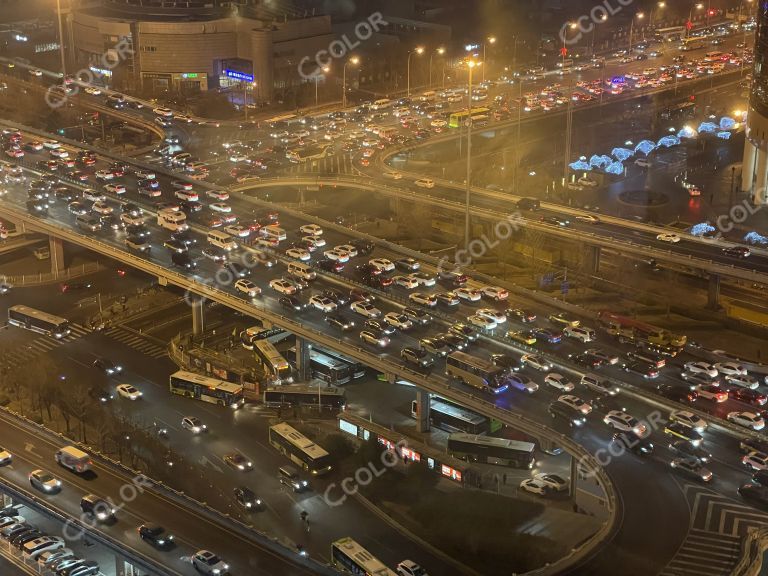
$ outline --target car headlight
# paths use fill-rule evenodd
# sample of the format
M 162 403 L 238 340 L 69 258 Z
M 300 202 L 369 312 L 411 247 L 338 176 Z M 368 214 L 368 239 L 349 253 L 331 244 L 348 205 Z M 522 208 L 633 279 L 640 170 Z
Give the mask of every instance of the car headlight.
M 259 505 L 259 507 L 262 503 L 263 502 L 259 499 L 256 500 L 256 505 Z
M 248 502 L 244 505 L 248 508 L 250 508 L 252 506 L 251 502 Z
M 241 464 L 238 464 L 237 467 L 241 470 L 245 469 L 243 468 L 245 467 Z

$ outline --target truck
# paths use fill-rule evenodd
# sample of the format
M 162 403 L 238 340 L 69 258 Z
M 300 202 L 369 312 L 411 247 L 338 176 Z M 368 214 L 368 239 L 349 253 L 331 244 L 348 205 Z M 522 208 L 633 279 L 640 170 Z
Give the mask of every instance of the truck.
M 57 463 L 75 473 L 82 474 L 90 470 L 92 465 L 90 456 L 85 452 L 73 446 L 64 446 L 55 453 L 55 459 Z
M 633 318 L 622 316 L 610 311 L 605 310 L 600 312 L 598 316 L 606 332 L 615 337 L 621 342 L 646 343 L 656 346 L 669 346 L 681 349 L 687 342 L 687 336 L 675 334 L 665 329 L 654 326 Z

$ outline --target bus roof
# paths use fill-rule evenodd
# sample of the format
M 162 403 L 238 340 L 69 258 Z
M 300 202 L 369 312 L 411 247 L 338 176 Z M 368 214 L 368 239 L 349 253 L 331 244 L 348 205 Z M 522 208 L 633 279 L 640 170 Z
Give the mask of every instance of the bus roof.
M 459 418 L 473 424 L 483 424 L 487 419 L 486 417 L 480 415 L 446 402 L 433 398 L 430 401 L 430 409 L 438 411 L 453 417 Z
M 292 385 L 288 386 L 271 386 L 266 388 L 265 392 L 273 392 L 283 394 L 289 394 L 293 393 L 298 394 L 312 394 L 316 395 L 319 393 L 322 395 L 337 395 L 342 396 L 346 394 L 342 389 L 335 387 L 324 387 L 297 385 Z
M 350 537 L 346 537 L 333 542 L 332 546 L 340 550 L 352 559 L 364 569 L 367 575 L 376 576 L 391 576 L 393 572 L 367 550 Z
M 471 365 L 482 370 L 494 372 L 503 371 L 502 369 L 493 364 L 492 360 L 480 358 L 464 352 L 454 351 L 447 357 L 453 358 Z
M 33 318 L 46 321 L 51 323 L 58 324 L 69 323 L 67 319 L 50 314 L 24 305 L 14 305 L 8 309 L 9 312 L 13 311 L 18 313 L 27 315 Z
M 225 392 L 238 393 L 242 391 L 243 387 L 241 385 L 218 379 L 212 378 L 195 373 L 181 370 L 174 373 L 169 377 L 176 378 L 211 388 L 215 388 Z
M 529 442 L 519 441 L 509 439 L 462 433 L 451 433 L 448 438 L 448 442 L 455 441 L 466 442 L 493 447 L 497 447 L 513 449 L 518 451 L 533 452 L 535 448 L 534 444 Z
M 303 435 L 288 424 L 284 422 L 269 427 L 271 430 L 283 437 L 296 447 L 300 449 L 313 459 L 316 459 L 328 456 L 328 453 L 321 447 Z

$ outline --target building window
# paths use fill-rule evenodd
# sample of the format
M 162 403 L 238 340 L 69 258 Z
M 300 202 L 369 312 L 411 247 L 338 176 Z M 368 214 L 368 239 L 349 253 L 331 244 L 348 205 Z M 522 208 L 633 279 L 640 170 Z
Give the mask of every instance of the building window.
M 156 52 L 157 50 L 157 48 L 153 46 L 142 46 L 141 49 L 141 51 L 146 52 Z

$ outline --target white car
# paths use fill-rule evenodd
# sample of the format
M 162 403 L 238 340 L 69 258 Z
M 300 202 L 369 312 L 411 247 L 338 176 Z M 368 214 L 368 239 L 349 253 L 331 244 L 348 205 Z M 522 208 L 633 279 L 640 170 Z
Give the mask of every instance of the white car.
M 229 565 L 227 564 L 212 552 L 205 550 L 200 550 L 193 555 L 192 562 L 195 570 L 207 576 L 218 576 L 226 574 L 229 569 Z
M 114 179 L 114 173 L 109 170 L 97 170 L 95 173 L 95 177 L 96 179 L 105 181 Z
M 482 293 L 480 290 L 469 288 L 463 287 L 459 287 L 452 291 L 461 299 L 471 302 L 475 302 L 479 301 L 482 297 Z
M 757 389 L 759 387 L 759 383 L 757 379 L 749 375 L 732 375 L 730 376 L 725 376 L 725 380 L 730 384 L 732 384 L 753 390 Z
M 251 233 L 251 229 L 246 226 L 238 224 L 232 224 L 224 227 L 223 230 L 227 233 L 235 237 L 243 238 L 247 238 Z
M 419 284 L 417 280 L 409 276 L 397 275 L 392 278 L 393 282 L 398 286 L 402 287 L 406 289 L 413 289 L 418 288 Z
M 107 215 L 112 214 L 114 209 L 110 205 L 103 201 L 96 201 L 92 206 L 92 210 L 100 214 Z
M 369 264 L 381 272 L 390 272 L 394 270 L 395 266 L 390 260 L 382 258 L 375 258 L 370 260 L 369 259 Z
M 467 317 L 467 323 L 472 326 L 479 329 L 484 330 L 492 330 L 497 327 L 497 323 L 493 320 L 483 316 L 475 314 Z
M 126 193 L 126 189 L 125 185 L 117 183 L 119 184 L 107 184 L 103 186 L 104 190 L 110 193 L 116 194 L 120 195 Z
M 326 241 L 323 237 L 310 235 L 302 237 L 302 240 L 315 249 L 320 248 L 326 245 Z
M 431 287 L 436 285 L 436 281 L 435 277 L 425 272 L 415 272 L 407 275 L 412 278 L 417 282 L 419 286 Z
M 62 548 L 55 550 L 51 550 L 44 552 L 37 557 L 37 561 L 38 567 L 44 571 L 65 560 L 71 559 L 75 558 L 74 552 L 68 548 Z
M 274 279 L 269 282 L 269 286 L 273 289 L 279 293 L 286 295 L 291 295 L 296 294 L 297 290 L 296 286 L 286 280 L 282 279 Z
M 442 119 L 435 119 L 430 122 L 430 126 L 434 128 L 442 128 L 446 126 L 447 126 L 447 121 L 446 121 Z
M 84 90 L 84 92 L 90 95 L 94 95 L 97 96 L 102 94 L 102 92 L 99 88 L 91 86 L 87 86 Z
M 503 313 L 491 308 L 482 308 L 476 311 L 476 315 L 485 318 L 494 322 L 498 325 L 505 323 L 507 320 L 506 314 Z
M 82 191 L 82 195 L 83 199 L 93 201 L 102 201 L 106 200 L 106 196 L 100 193 L 95 190 L 87 188 Z
M 313 224 L 305 224 L 307 225 L 302 225 L 299 229 L 301 233 L 314 236 L 321 236 L 323 233 L 323 229 L 319 225 Z
M 582 222 L 590 224 L 597 224 L 602 221 L 597 216 L 590 214 L 580 214 L 575 216 L 575 219 Z
M 508 291 L 504 288 L 493 286 L 487 286 L 480 289 L 483 295 L 484 296 L 492 300 L 499 301 L 507 300 L 509 295 Z
M 699 432 L 705 430 L 707 426 L 707 422 L 695 414 L 689 411 L 679 410 L 675 410 L 670 413 L 669 421 L 675 421 L 685 425 Z
M 570 392 L 574 390 L 575 386 L 567 377 L 558 373 L 550 372 L 545 376 L 544 383 L 554 388 L 564 392 Z
M 540 481 L 550 488 L 550 489 L 559 492 L 567 491 L 569 487 L 569 481 L 566 479 L 556 474 L 548 473 L 539 473 L 534 476 L 535 479 Z
M 754 471 L 764 470 L 764 469 L 768 468 L 768 455 L 755 451 L 754 451 L 742 457 L 742 462 L 746 467 Z
M 119 396 L 132 400 L 137 400 L 143 395 L 142 392 L 137 389 L 133 386 L 129 384 L 119 384 L 116 388 Z
M 9 464 L 11 463 L 13 458 L 10 452 L 9 452 L 1 447 L 0 448 L 0 466 L 4 466 Z
M 241 293 L 251 298 L 257 297 L 262 293 L 261 288 L 248 279 L 240 279 L 235 282 L 235 287 L 236 291 Z
M 432 295 L 420 292 L 417 292 L 409 294 L 409 301 L 424 306 L 431 307 L 435 307 L 437 304 L 437 299 Z
M 62 485 L 61 481 L 46 471 L 41 469 L 37 469 L 32 471 L 29 475 L 30 484 L 35 488 L 45 493 L 52 493 L 58 491 Z
M 181 423 L 181 427 L 195 434 L 201 433 L 207 431 L 207 427 L 199 418 L 191 416 L 187 416 L 182 419 Z
M 333 249 L 324 251 L 325 258 L 342 263 L 349 262 L 349 254 L 341 251 L 337 249 Z
M 678 243 L 681 239 L 679 235 L 672 233 L 661 233 L 657 235 L 656 239 L 663 242 L 674 243 Z
M 310 305 L 319 310 L 325 312 L 332 312 L 336 310 L 338 306 L 336 302 L 329 298 L 321 295 L 313 295 L 309 300 Z
M 368 302 L 362 301 L 356 301 L 351 304 L 350 309 L 359 314 L 368 318 L 376 318 L 381 316 L 382 312 L 372 304 Z
M 742 365 L 735 362 L 723 362 L 714 364 L 714 368 L 721 374 L 728 376 L 747 375 L 747 369 Z
M 159 107 L 157 107 L 152 110 L 154 114 L 158 116 L 169 117 L 173 116 L 173 111 L 167 108 Z
M 557 401 L 567 405 L 579 411 L 583 414 L 586 415 L 590 414 L 593 409 L 591 404 L 578 397 L 574 395 L 561 395 Z
M 425 188 L 429 189 L 434 188 L 435 184 L 433 180 L 429 179 L 419 179 L 415 181 L 415 185 L 418 187 Z
M 347 253 L 351 259 L 358 256 L 358 249 L 354 246 L 350 244 L 344 244 L 340 245 L 334 247 L 335 250 Z
M 221 190 L 207 190 L 205 194 L 209 197 L 219 201 L 227 201 L 230 196 L 228 192 Z M 154 175 L 151 177 L 154 178 Z
M 525 375 L 517 373 L 514 373 L 509 376 L 507 380 L 509 386 L 523 392 L 531 394 L 539 390 L 539 385 Z
M 579 326 L 579 327 L 566 326 L 563 330 L 563 334 L 568 337 L 573 338 L 579 340 L 584 343 L 591 342 L 594 338 L 595 332 L 591 329 Z
M 737 425 L 751 429 L 755 431 L 761 431 L 765 426 L 765 421 L 760 415 L 749 412 L 731 412 L 727 414 L 727 420 Z
M 369 344 L 383 348 L 387 346 L 391 342 L 388 336 L 380 332 L 371 330 L 364 330 L 360 332 L 359 336 L 361 340 Z
M 530 366 L 534 369 L 539 371 L 546 372 L 553 368 L 552 364 L 544 358 L 540 356 L 533 354 L 527 354 L 522 356 L 521 361 L 522 363 Z
M 134 174 L 138 180 L 152 180 L 156 178 L 156 173 L 150 170 L 141 169 L 137 169 Z
M 286 251 L 286 255 L 292 258 L 302 261 L 309 261 L 311 258 L 311 254 L 306 249 L 300 248 L 290 248 Z
M 403 331 L 408 330 L 413 327 L 413 322 L 404 314 L 396 312 L 390 312 L 385 314 L 383 320 L 389 325 L 395 328 Z
M 210 203 L 209 208 L 213 211 L 221 213 L 229 213 L 233 210 L 230 205 L 223 203 L 220 202 L 216 203 Z
M 414 562 L 410 560 L 404 560 L 398 564 L 396 569 L 398 576 L 429 576 L 427 572 L 421 566 Z
M 387 171 L 382 174 L 383 177 L 389 179 L 398 180 L 402 179 L 403 175 L 398 172 Z
M 49 149 L 56 149 L 62 147 L 61 143 L 55 140 L 44 140 L 43 143 L 43 147 Z
M 539 495 L 547 495 L 550 490 L 547 484 L 545 484 L 542 480 L 535 478 L 531 478 L 521 481 L 520 488 L 524 491 Z
M 689 362 L 684 364 L 685 371 L 695 374 L 702 374 L 710 378 L 716 378 L 718 375 L 718 370 L 712 365 L 708 364 L 704 362 Z
M 23 556 L 25 559 L 34 560 L 42 554 L 43 552 L 57 550 L 64 548 L 64 539 L 60 537 L 45 536 L 41 536 L 30 541 L 24 543 L 22 547 Z
M 632 432 L 641 437 L 646 433 L 647 429 L 645 425 L 629 414 L 620 410 L 612 410 L 607 413 L 603 420 L 606 425 L 615 430 L 625 432 Z
M 199 202 L 199 196 L 197 192 L 189 189 L 175 189 L 174 192 L 174 196 L 179 199 L 191 202 Z

